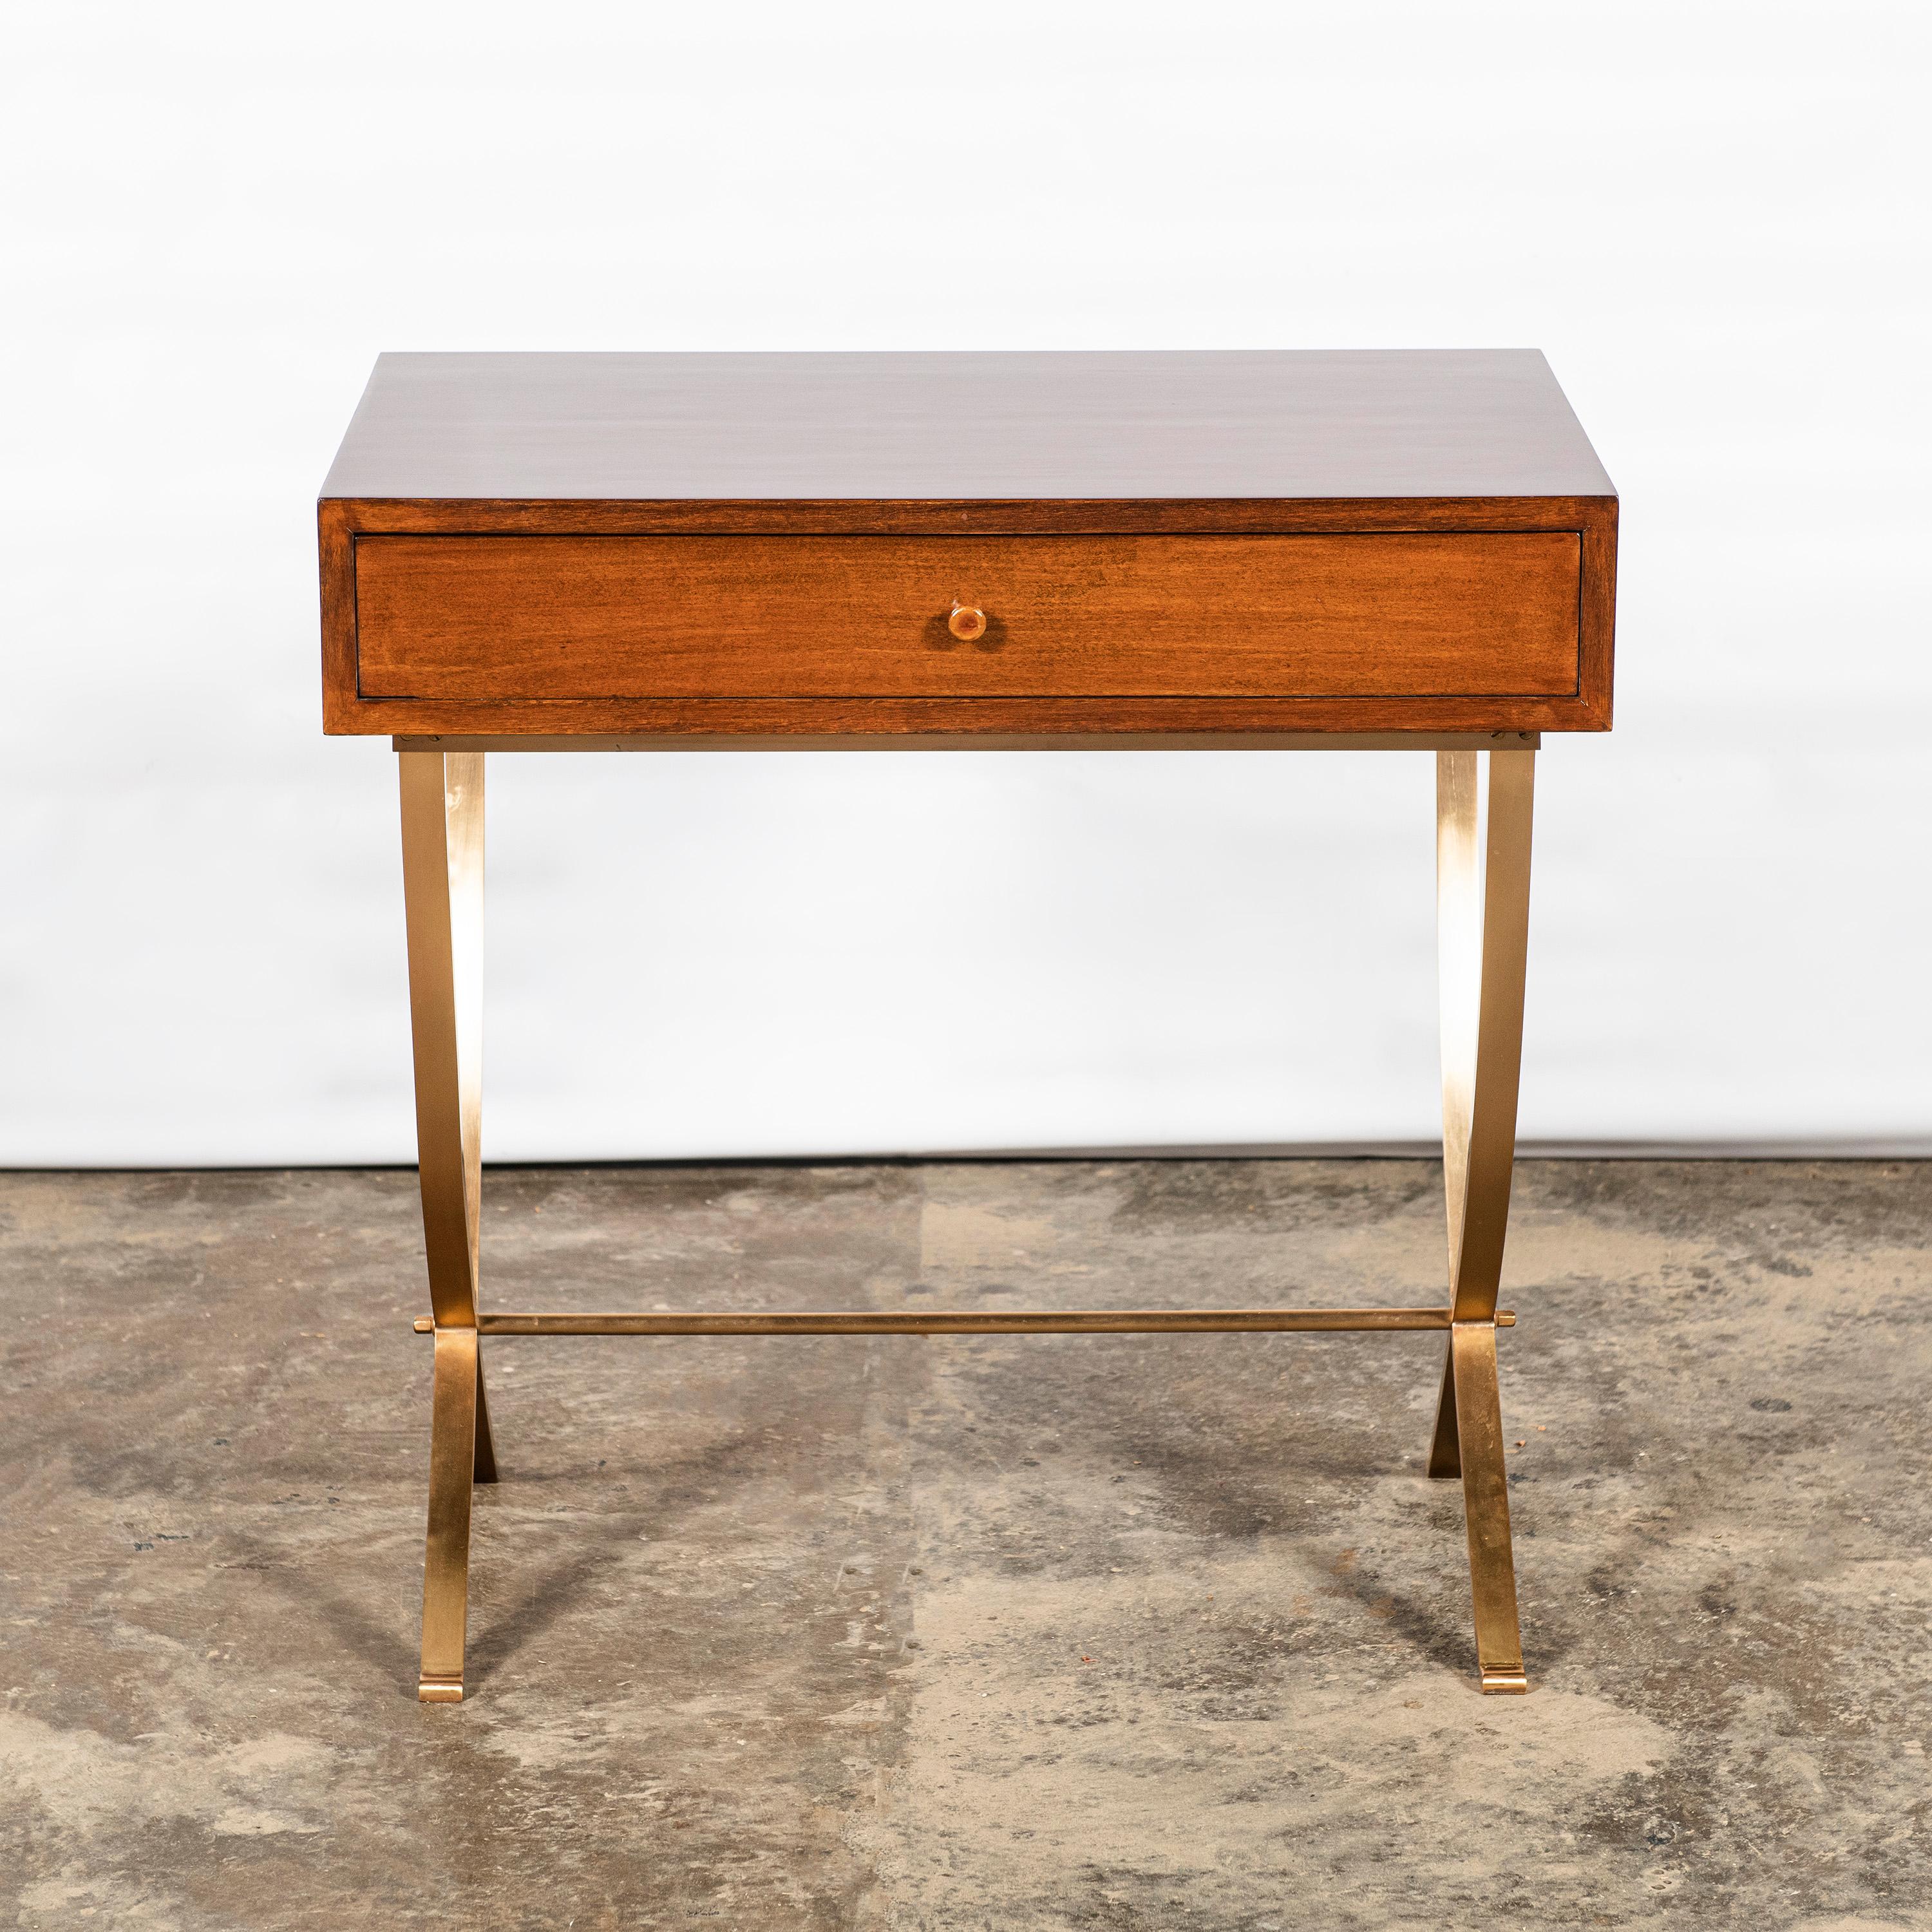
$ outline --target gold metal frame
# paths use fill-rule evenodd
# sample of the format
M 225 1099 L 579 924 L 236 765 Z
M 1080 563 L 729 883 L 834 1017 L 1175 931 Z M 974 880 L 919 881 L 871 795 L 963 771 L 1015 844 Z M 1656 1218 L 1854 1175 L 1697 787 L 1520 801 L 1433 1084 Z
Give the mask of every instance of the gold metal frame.
M 1512 1176 L 1524 992 L 1536 737 L 1514 734 L 1297 742 L 1294 748 L 1435 748 L 1437 757 L 1438 895 L 1449 1300 L 1444 1307 L 1405 1309 L 482 1314 L 478 1306 L 484 772 L 486 749 L 634 748 L 633 741 L 398 740 L 420 1179 L 433 1316 L 413 1325 L 434 1338 L 430 1471 L 418 1696 L 429 1702 L 462 1700 L 472 1485 L 497 1479 L 480 1348 L 482 1336 L 1446 1331 L 1447 1345 L 1428 1474 L 1462 1479 L 1480 1687 L 1486 1693 L 1526 1691 L 1512 1552 L 1496 1336 L 1516 1318 L 1497 1305 Z
M 435 1339 L 430 1486 L 418 1696 L 426 1702 L 462 1699 L 472 1484 L 497 1478 L 478 1342 L 477 1299 L 480 1190 L 482 967 L 484 757 L 480 753 L 402 755 L 399 762 L 420 1187 Z
M 1428 1466 L 1431 1476 L 1462 1478 L 1479 1667 L 1485 1691 L 1526 1691 L 1514 1570 L 1496 1351 L 1496 1309 L 1512 1181 L 1525 987 L 1534 765 L 1534 752 L 1438 752 L 1438 910 L 1444 1156 L 1452 1324 Z

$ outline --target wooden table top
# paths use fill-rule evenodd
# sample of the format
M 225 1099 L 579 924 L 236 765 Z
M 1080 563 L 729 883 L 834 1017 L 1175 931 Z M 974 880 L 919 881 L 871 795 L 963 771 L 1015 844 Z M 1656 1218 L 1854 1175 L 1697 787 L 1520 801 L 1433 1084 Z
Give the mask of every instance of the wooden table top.
M 1335 734 L 1599 730 L 1609 728 L 1617 499 L 1540 353 L 1533 350 L 813 354 L 401 354 L 380 359 L 319 503 L 326 729 L 431 736 L 989 742 Z
M 387 354 L 380 358 L 322 492 L 326 499 L 878 501 L 1610 497 L 1613 488 L 1541 354 L 1534 350 L 1487 350 L 781 354 L 559 353 Z

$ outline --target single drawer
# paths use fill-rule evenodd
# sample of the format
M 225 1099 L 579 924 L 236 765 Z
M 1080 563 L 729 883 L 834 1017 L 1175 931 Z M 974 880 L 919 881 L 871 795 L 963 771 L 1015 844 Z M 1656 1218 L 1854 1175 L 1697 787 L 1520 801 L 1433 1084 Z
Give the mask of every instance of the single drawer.
M 1258 536 L 362 536 L 354 545 L 357 688 L 359 697 L 476 701 L 701 698 L 1564 695 L 1579 689 L 1580 538 L 1575 532 Z M 962 640 L 948 626 L 956 602 L 984 613 L 983 632 Z

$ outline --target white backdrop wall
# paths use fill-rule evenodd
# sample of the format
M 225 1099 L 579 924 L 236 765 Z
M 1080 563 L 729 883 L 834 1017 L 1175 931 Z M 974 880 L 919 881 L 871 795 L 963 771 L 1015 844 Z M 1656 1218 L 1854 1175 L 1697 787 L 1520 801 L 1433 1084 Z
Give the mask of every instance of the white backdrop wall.
M 0 704 L 0 1162 L 218 1163 L 406 1160 L 412 1150 L 394 773 L 385 743 L 320 736 L 313 500 L 338 434 L 380 349 L 1540 346 L 1624 497 L 1616 734 L 1550 742 L 1543 760 L 1522 1129 L 1532 1142 L 1932 1146 L 1928 601 L 1928 22 L 1922 4 L 1334 4 L 905 7 L 395 4 L 305 10 L 65 4 L 15 16 L 4 66 L 7 376 Z M 1419 1141 L 1435 1132 L 1430 760 L 1422 757 L 1186 754 L 500 758 L 491 772 L 488 1150 L 496 1158 Z

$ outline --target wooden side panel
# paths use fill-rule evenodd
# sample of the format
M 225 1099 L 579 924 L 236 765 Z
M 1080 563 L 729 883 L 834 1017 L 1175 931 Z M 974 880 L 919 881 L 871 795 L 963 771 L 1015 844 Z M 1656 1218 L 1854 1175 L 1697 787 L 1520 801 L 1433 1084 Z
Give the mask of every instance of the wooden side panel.
M 674 700 L 1574 696 L 1579 687 L 1580 538 L 1570 532 L 1172 536 L 363 536 L 355 545 L 358 695 L 474 704 Z M 956 598 L 986 611 L 985 635 L 962 644 L 945 622 Z
M 1582 532 L 1582 582 L 1579 697 L 1588 710 L 1588 728 L 1606 731 L 1612 728 L 1618 514 L 1618 502 L 1612 498 L 1584 525 Z
M 355 539 L 349 506 L 326 498 L 318 504 L 318 556 L 320 566 L 324 729 L 326 733 L 352 733 L 369 729 L 356 716 Z

